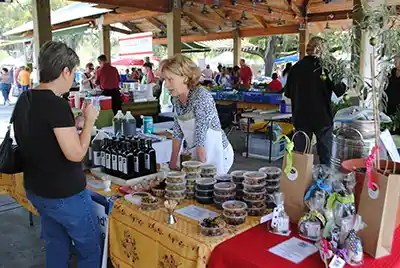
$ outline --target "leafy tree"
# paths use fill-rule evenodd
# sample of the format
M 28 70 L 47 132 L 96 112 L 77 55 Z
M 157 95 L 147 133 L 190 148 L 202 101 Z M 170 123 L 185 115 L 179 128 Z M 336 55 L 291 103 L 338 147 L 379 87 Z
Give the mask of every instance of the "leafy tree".
M 260 57 L 264 60 L 265 66 L 265 74 L 267 75 L 272 73 L 273 64 L 276 58 L 277 58 L 291 54 L 295 54 L 298 50 L 298 35 L 272 35 L 274 36 L 257 37 L 253 37 L 249 38 L 249 42 L 254 45 L 257 46 L 257 50 L 250 51 L 246 52 Z

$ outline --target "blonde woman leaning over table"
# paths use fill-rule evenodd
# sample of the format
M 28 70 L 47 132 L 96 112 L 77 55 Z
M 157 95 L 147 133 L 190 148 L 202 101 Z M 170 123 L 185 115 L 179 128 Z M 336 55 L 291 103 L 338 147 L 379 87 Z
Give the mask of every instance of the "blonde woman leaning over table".
M 160 63 L 160 71 L 162 76 L 165 80 L 165 87 L 169 89 L 177 116 L 175 119 L 173 133 L 173 145 L 170 164 L 170 168 L 176 168 L 177 160 L 183 138 L 187 142 L 188 146 L 192 151 L 192 156 L 196 159 L 202 162 L 215 165 L 217 168 L 217 173 L 227 174 L 233 163 L 234 153 L 231 145 L 221 127 L 218 115 L 213 97 L 209 91 L 199 86 L 199 81 L 201 72 L 198 66 L 190 59 L 184 56 L 178 54 L 171 58 L 164 60 Z

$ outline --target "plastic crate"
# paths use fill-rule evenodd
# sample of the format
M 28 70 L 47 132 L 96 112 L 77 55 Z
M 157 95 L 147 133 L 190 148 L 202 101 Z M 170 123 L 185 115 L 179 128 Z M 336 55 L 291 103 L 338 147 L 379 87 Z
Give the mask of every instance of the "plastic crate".
M 268 96 L 269 94 L 269 103 L 272 104 L 281 104 L 282 100 L 282 94 L 273 94 L 269 93 Z
M 269 95 L 261 93 L 248 92 L 244 92 L 243 95 L 243 101 L 247 102 L 262 103 L 269 103 Z
M 249 138 L 248 148 L 249 156 L 256 158 L 269 159 L 270 141 L 267 137 L 265 133 L 250 133 Z M 286 148 L 286 139 L 282 139 L 276 143 L 272 142 L 271 159 L 273 161 L 283 158 Z

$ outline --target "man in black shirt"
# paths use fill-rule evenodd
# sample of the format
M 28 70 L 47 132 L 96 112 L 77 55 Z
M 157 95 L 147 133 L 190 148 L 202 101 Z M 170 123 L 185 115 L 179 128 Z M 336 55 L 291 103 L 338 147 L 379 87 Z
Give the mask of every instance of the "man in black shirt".
M 319 56 L 323 48 L 323 39 L 314 36 L 309 42 L 307 48 L 307 55 L 292 67 L 289 73 L 285 89 L 285 96 L 291 99 L 292 105 L 293 121 L 296 131 L 303 131 L 311 138 L 314 133 L 317 138 L 317 149 L 321 164 L 329 164 L 331 155 L 333 118 L 332 112 L 331 101 L 332 91 L 339 97 L 345 93 L 345 86 L 341 83 L 335 85 L 329 77 L 328 71 L 321 68 Z M 295 139 L 295 145 L 296 151 L 304 151 L 305 143 L 301 135 L 297 135 Z

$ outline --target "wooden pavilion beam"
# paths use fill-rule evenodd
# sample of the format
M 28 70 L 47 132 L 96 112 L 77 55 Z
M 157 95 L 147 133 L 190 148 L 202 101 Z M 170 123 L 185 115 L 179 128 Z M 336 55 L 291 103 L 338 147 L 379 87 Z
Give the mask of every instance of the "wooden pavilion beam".
M 134 22 L 126 21 L 127 22 L 122 22 L 122 24 L 130 30 L 131 30 L 132 33 L 141 33 L 142 31 L 141 29 L 137 27 L 137 26 Z
M 122 14 L 114 13 L 110 13 L 104 14 L 104 24 L 107 25 L 118 23 L 121 23 L 126 21 L 130 21 L 143 18 L 149 17 L 153 17 L 158 16 L 164 14 L 160 12 L 149 11 L 145 10 L 140 11 L 128 13 L 120 13 Z
M 351 19 L 353 14 L 353 11 L 351 10 L 345 10 L 343 11 L 333 12 L 313 13 L 307 15 L 307 18 L 308 22 L 318 22 L 325 21 L 340 20 Z
M 112 26 L 110 26 L 110 30 L 116 32 L 117 32 L 128 35 L 135 33 L 129 30 L 123 29 L 118 27 Z
M 268 24 L 265 20 L 263 16 L 253 14 L 252 16 L 253 16 L 257 23 L 263 27 L 264 28 L 268 28 Z
M 241 13 L 243 11 L 250 14 L 254 14 L 262 16 L 267 15 L 272 18 L 280 18 L 284 20 L 293 20 L 295 13 L 291 10 L 286 10 L 267 5 L 266 3 L 256 3 L 256 9 L 254 9 L 252 5 L 252 1 L 238 1 L 236 6 L 232 6 L 231 0 L 220 0 L 220 8 L 214 10 L 219 11 L 221 10 L 233 12 L 237 13 Z M 205 0 L 194 0 L 190 2 L 198 3 L 196 5 L 203 5 Z M 209 9 L 211 9 L 211 5 L 213 4 L 213 0 L 207 0 L 207 4 Z
M 199 23 L 199 22 L 194 16 L 190 15 L 183 15 L 182 18 L 182 20 L 186 22 L 186 23 L 192 27 L 194 27 L 200 30 L 202 34 L 206 35 L 209 32 L 205 29 L 206 28 Z
M 105 4 L 115 6 L 125 7 L 129 7 L 147 10 L 161 12 L 165 13 L 170 11 L 168 0 L 71 0 L 74 1 L 85 2 L 97 4 Z
M 277 27 L 261 28 L 251 28 L 243 29 L 239 30 L 239 36 L 241 37 L 264 36 L 280 34 L 293 34 L 299 32 L 299 25 L 295 24 L 293 25 L 281 26 Z M 233 38 L 233 32 L 223 32 L 219 33 L 209 33 L 206 35 L 189 35 L 181 37 L 181 42 L 185 43 L 188 42 L 194 42 L 214 40 L 225 39 L 229 39 Z M 167 44 L 168 40 L 167 38 L 153 38 L 153 44 Z
M 147 21 L 151 24 L 157 28 L 161 31 L 165 31 L 167 28 L 167 27 L 164 23 L 153 17 L 147 17 L 146 20 Z

